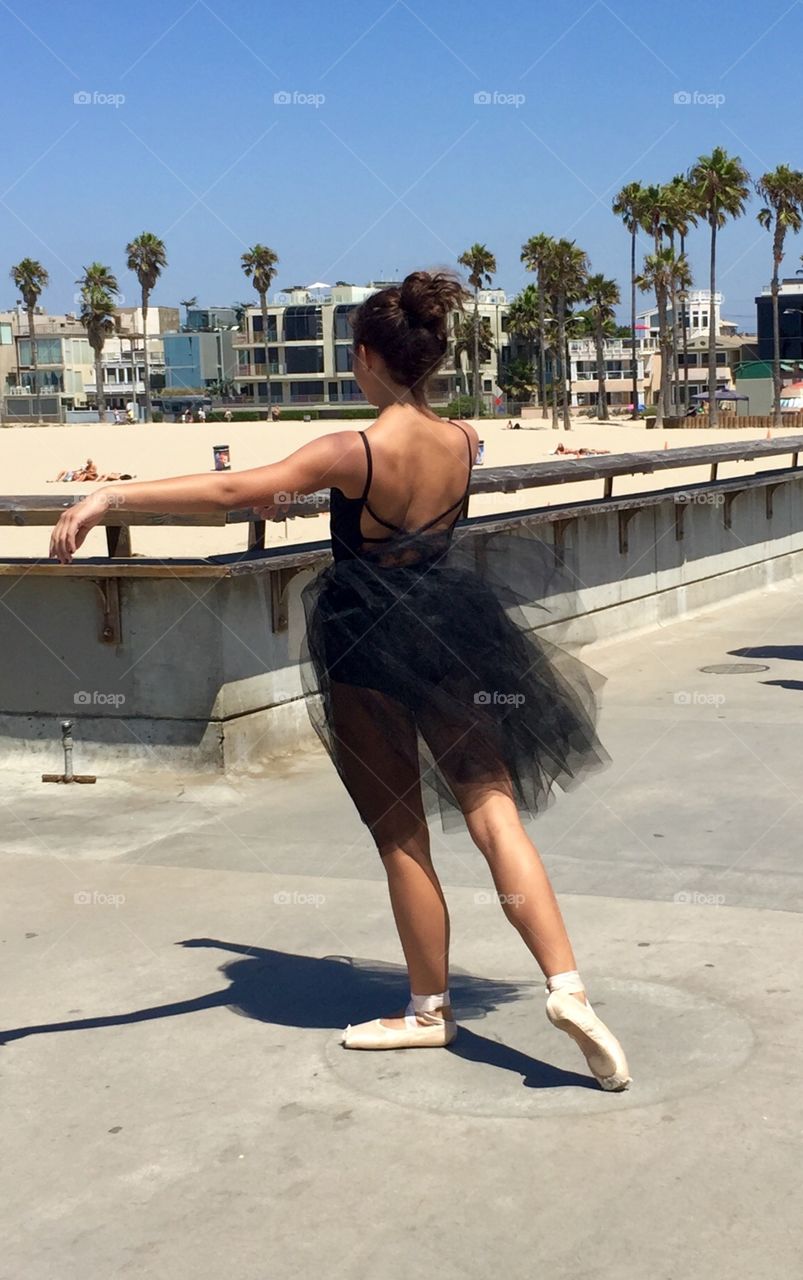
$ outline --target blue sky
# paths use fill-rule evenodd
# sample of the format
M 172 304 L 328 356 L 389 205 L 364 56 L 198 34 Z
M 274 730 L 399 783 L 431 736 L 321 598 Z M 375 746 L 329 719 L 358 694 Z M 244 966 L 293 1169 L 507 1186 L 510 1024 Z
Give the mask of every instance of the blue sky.
M 0 309 L 15 303 L 7 268 L 26 254 L 40 258 L 52 275 L 43 303 L 52 311 L 72 309 L 76 279 L 85 263 L 96 258 L 113 266 L 130 303 L 136 287 L 124 264 L 124 244 L 143 229 L 164 237 L 170 263 L 153 300 L 168 306 L 194 294 L 206 305 L 253 297 L 238 263 L 243 249 L 259 239 L 281 257 L 277 287 L 316 280 L 391 278 L 422 266 L 450 264 L 474 241 L 484 241 L 498 257 L 498 284 L 513 293 L 529 279 L 519 263 L 520 244 L 538 231 L 575 238 L 589 253 L 593 268 L 615 276 L 626 293 L 629 237 L 610 211 L 611 197 L 626 180 L 664 181 L 717 143 L 738 154 L 754 176 L 783 161 L 803 168 L 800 89 L 787 51 L 801 48 L 803 7 L 799 0 L 677 0 L 661 7 L 642 0 L 462 0 L 347 0 L 146 0 L 103 6 L 95 0 L 0 0 L 0 52 L 6 107 L 0 192 Z M 770 240 L 755 221 L 756 199 L 745 217 L 721 233 L 721 281 L 727 317 L 754 328 L 754 296 L 770 276 Z M 707 236 L 701 229 L 688 246 L 697 285 L 707 285 Z M 803 237 L 790 243 L 785 274 L 800 266 Z M 698 94 L 697 102 L 676 103 L 677 93 Z

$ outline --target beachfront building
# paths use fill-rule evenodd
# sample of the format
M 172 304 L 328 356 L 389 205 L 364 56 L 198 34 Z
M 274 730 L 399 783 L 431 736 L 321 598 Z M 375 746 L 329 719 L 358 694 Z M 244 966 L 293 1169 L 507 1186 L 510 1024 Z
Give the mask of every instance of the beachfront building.
M 779 329 L 781 361 L 800 365 L 803 361 L 803 278 L 782 279 L 779 286 Z M 764 286 L 761 295 L 755 298 L 757 315 L 758 359 L 771 362 L 775 356 L 774 346 L 771 286 Z
M 0 358 L 0 375 L 3 387 L 4 411 L 8 417 L 23 419 L 41 414 L 61 420 L 65 411 L 96 408 L 97 390 L 94 356 L 85 329 L 75 313 L 54 316 L 38 311 L 35 319 L 36 373 L 34 371 L 27 317 L 24 312 L 9 313 L 8 326 L 13 343 L 13 358 Z M 144 341 L 141 308 L 117 308 L 114 314 L 115 329 L 105 341 L 102 357 L 103 386 L 108 408 L 126 408 L 132 401 L 132 384 L 140 404 L 144 391 Z M 148 351 L 152 389 L 162 387 L 164 380 L 164 361 L 161 332 L 164 325 L 177 321 L 178 309 L 153 307 L 148 310 Z M 0 354 L 6 349 L 0 340 Z
M 233 340 L 237 361 L 235 379 L 238 392 L 258 404 L 267 402 L 266 360 L 270 378 L 270 400 L 275 406 L 320 408 L 366 404 L 352 372 L 352 335 L 349 317 L 354 308 L 387 282 L 376 281 L 364 286 L 348 284 L 326 285 L 292 288 L 277 294 L 268 307 L 267 346 L 263 334 L 263 319 L 260 307 L 250 307 L 243 313 L 241 328 Z M 479 295 L 480 316 L 488 320 L 494 345 L 489 358 L 480 368 L 483 400 L 492 409 L 500 392 L 497 379 L 500 366 L 509 356 L 509 341 L 504 322 L 508 303 L 502 290 L 484 290 Z M 469 388 L 470 355 L 455 361 L 455 344 L 452 336 L 446 361 L 429 386 L 430 396 L 434 403 L 446 403 Z M 454 334 L 454 318 L 450 328 Z
M 626 410 L 632 406 L 633 364 L 630 341 L 623 338 L 605 339 L 603 345 L 607 404 L 612 408 Z M 592 337 L 569 341 L 571 392 L 571 403 L 574 407 L 595 409 L 598 402 L 598 376 L 596 343 Z M 647 344 L 637 351 L 636 370 L 639 392 L 639 403 L 646 403 L 645 398 L 650 386 L 651 359 L 657 345 Z

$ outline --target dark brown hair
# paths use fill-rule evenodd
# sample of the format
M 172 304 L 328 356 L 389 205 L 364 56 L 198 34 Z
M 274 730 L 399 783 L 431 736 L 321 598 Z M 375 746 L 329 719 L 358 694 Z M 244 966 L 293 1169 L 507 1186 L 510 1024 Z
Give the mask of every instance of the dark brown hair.
M 462 308 L 466 295 L 464 287 L 457 277 L 447 272 L 432 273 L 420 271 L 409 274 L 401 284 L 387 287 L 370 296 L 351 315 L 355 345 L 363 345 L 381 356 L 394 380 L 402 385 L 423 391 L 426 381 L 442 363 L 448 345 L 448 316 L 453 310 Z

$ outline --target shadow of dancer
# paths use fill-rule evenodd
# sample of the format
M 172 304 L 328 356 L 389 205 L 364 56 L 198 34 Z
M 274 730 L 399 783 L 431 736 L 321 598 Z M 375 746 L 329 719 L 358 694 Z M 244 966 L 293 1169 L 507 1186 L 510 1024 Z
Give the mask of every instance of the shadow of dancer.
M 398 1004 L 408 978 L 404 966 L 334 955 L 320 958 L 198 937 L 175 944 L 185 947 L 210 947 L 233 953 L 239 957 L 220 966 L 230 986 L 201 996 L 127 1012 L 24 1027 L 0 1031 L 0 1046 L 31 1036 L 118 1026 L 183 1015 L 217 1007 L 263 1022 L 308 1029 L 337 1030 L 352 1020 L 369 1019 L 386 999 Z M 569 1085 L 596 1088 L 595 1082 L 584 1075 L 559 1069 L 464 1027 L 448 1051 L 469 1061 L 481 1062 L 519 1074 L 527 1087 L 556 1087 Z M 500 1006 L 526 997 L 540 984 L 507 982 L 456 973 L 449 979 L 458 1019 L 481 1019 Z

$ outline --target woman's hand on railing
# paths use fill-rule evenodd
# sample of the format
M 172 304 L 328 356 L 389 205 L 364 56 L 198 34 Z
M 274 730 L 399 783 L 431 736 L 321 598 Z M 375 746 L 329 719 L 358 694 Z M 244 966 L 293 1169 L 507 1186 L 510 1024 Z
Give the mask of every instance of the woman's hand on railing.
M 54 558 L 63 564 L 69 564 L 75 552 L 83 543 L 88 533 L 103 517 L 111 505 L 108 491 L 101 489 L 79 500 L 62 514 L 52 531 L 48 558 Z

